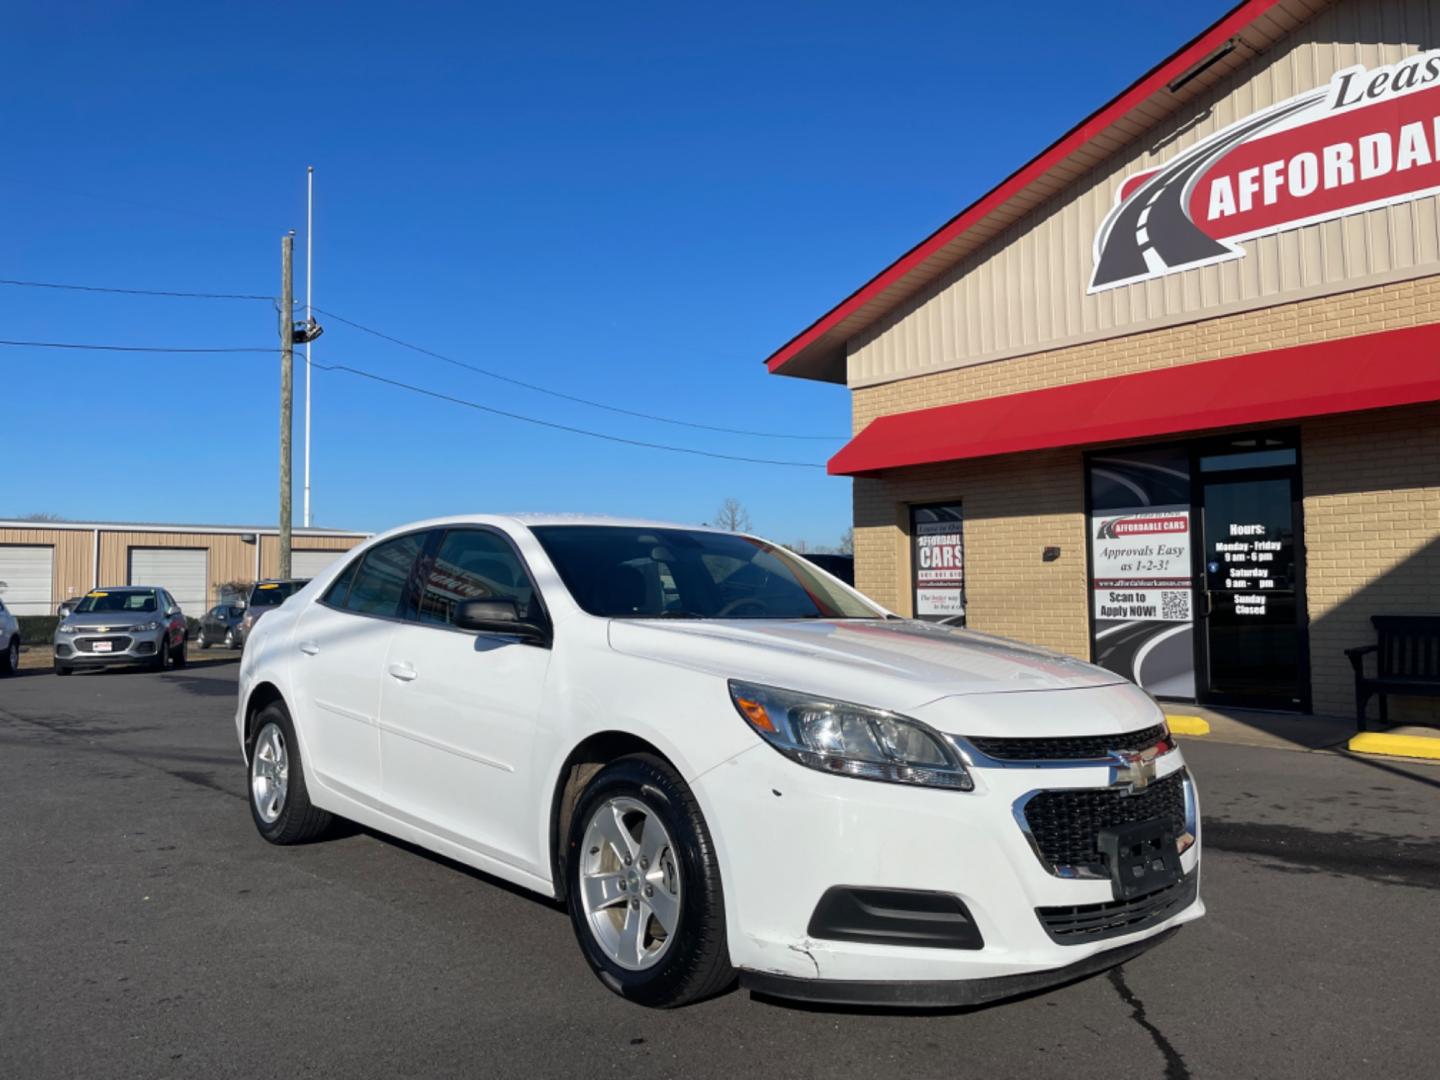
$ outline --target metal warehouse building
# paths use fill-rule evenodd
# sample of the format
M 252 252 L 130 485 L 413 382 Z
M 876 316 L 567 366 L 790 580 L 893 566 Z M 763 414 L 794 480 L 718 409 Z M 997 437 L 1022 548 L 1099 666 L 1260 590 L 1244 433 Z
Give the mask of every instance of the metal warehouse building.
M 1040 643 L 1105 665 L 1172 699 L 1344 714 L 1355 700 L 1344 649 L 1374 642 L 1371 616 L 1440 611 L 1440 0 L 1249 0 L 1148 73 L 769 357 L 772 373 L 848 384 L 853 398 L 853 438 L 828 464 L 831 474 L 853 478 L 857 586 L 896 610 Z M 1398 718 L 1435 715 L 1427 702 L 1396 698 Z
M 0 520 L 0 598 L 17 615 L 53 615 L 59 602 L 93 588 L 126 584 L 163 586 L 171 592 L 187 615 L 198 617 L 218 600 L 217 589 L 223 582 L 248 582 L 278 574 L 279 534 L 274 527 L 13 521 Z M 292 535 L 292 574 L 302 578 L 312 576 L 370 535 L 363 532 L 297 528 Z

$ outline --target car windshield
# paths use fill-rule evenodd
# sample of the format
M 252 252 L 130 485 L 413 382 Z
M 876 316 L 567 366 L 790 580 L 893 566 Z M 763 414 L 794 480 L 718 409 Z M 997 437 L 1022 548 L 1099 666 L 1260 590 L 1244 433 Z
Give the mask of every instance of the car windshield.
M 735 534 L 647 527 L 562 525 L 532 528 L 577 604 L 592 615 L 617 618 L 717 618 L 736 619 L 883 618 L 885 613 L 828 579 L 808 563 L 764 541 Z
M 261 608 L 280 605 L 288 597 L 308 583 L 308 581 L 262 582 L 252 588 L 248 603 L 251 608 Z
M 96 590 L 85 595 L 74 608 L 75 613 L 103 612 L 151 613 L 157 611 L 158 605 L 156 596 L 152 591 L 128 590 Z

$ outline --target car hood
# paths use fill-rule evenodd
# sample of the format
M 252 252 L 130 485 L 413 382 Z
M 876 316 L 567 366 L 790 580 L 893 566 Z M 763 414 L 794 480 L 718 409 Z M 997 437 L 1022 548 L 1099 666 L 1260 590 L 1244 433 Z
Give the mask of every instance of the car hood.
M 160 620 L 161 616 L 158 612 L 113 612 L 102 612 L 73 613 L 61 620 L 63 624 L 89 629 L 102 626 L 123 629 L 137 624 Z
M 618 652 L 714 673 L 729 678 L 751 680 L 898 711 L 913 709 L 941 698 L 1095 688 L 1125 683 L 1114 673 L 1056 653 L 980 633 L 909 620 L 710 620 L 696 621 L 612 620 L 609 627 L 610 646 Z

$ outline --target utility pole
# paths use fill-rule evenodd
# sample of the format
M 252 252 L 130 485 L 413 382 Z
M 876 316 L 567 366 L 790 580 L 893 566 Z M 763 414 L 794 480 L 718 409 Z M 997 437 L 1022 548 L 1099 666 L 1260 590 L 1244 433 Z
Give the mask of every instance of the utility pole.
M 305 341 L 304 467 L 303 524 L 307 529 L 312 526 L 311 507 L 311 402 L 312 392 L 311 369 L 311 344 L 312 336 L 308 331 L 314 324 L 312 308 L 313 257 L 313 165 L 307 168 L 307 184 L 306 301 L 305 318 L 307 330 Z
M 280 417 L 280 493 L 279 516 L 279 555 L 278 578 L 291 578 L 291 504 L 293 377 L 293 341 L 294 337 L 292 268 L 294 231 L 290 230 L 282 239 L 282 277 L 280 323 L 281 365 Z

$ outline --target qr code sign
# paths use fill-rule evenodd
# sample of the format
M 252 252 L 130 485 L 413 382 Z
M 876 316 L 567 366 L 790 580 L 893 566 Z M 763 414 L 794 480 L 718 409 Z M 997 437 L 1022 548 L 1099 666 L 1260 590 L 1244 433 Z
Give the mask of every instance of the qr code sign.
M 1161 594 L 1161 618 L 1165 621 L 1187 622 L 1191 620 L 1191 595 L 1188 591 L 1172 590 L 1163 590 Z

